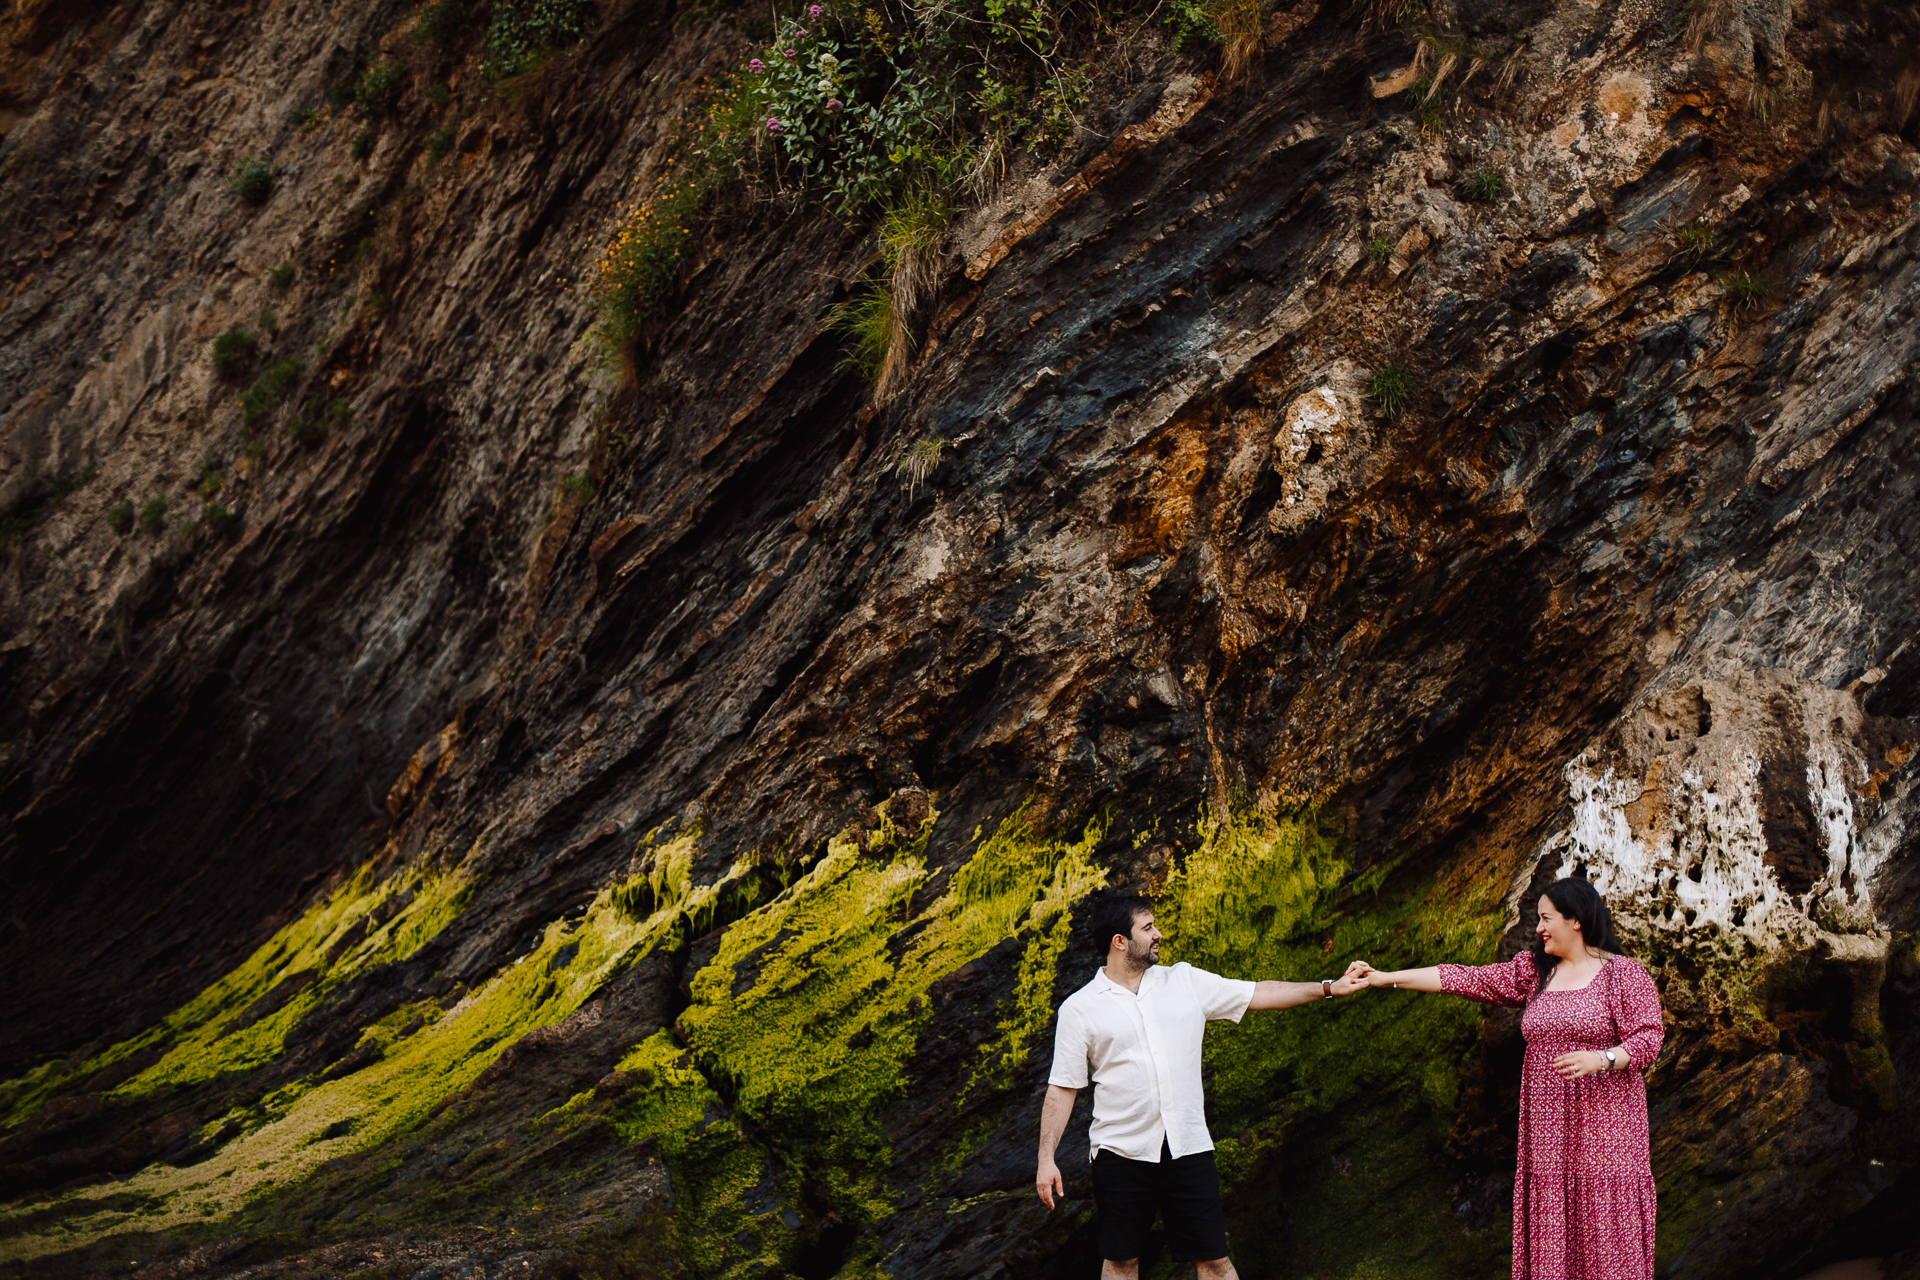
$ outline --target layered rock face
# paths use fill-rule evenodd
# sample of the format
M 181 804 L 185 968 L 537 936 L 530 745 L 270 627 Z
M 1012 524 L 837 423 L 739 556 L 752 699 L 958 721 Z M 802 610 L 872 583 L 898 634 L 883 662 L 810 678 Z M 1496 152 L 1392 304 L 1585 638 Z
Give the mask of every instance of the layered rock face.
M 608 6 L 537 71 L 500 83 L 480 75 L 477 21 L 430 41 L 403 7 L 18 6 L 4 61 L 0 458 L 4 458 L 4 1005 L 0 1257 L 23 1274 L 1060 1275 L 1094 1267 L 1087 1186 L 1049 1217 L 1029 1188 L 1052 1009 L 1096 962 L 1074 925 L 1110 885 L 1154 892 L 1172 955 L 1240 976 L 1322 977 L 1344 962 L 1490 961 L 1525 944 L 1539 887 L 1575 871 L 1600 885 L 1667 1002 L 1668 1049 L 1650 1075 L 1664 1275 L 1785 1276 L 1868 1251 L 1913 1268 L 1916 1035 L 1916 484 L 1920 19 L 1910 6 L 1434 6 L 1418 26 L 1303 0 L 1227 50 L 1173 51 L 1158 30 L 1101 63 L 1073 138 L 1011 165 L 944 232 L 907 361 L 880 393 L 849 368 L 829 313 L 872 263 L 870 238 L 804 200 L 717 213 L 616 378 L 591 339 L 590 267 L 622 205 L 657 186 L 701 82 L 747 56 L 737 22 L 700 11 Z M 1455 1002 L 1373 993 L 1210 1031 L 1211 1106 L 1236 1254 L 1247 1275 L 1504 1275 L 1518 1026 Z M 1084 1099 L 1061 1163 L 1084 1157 Z

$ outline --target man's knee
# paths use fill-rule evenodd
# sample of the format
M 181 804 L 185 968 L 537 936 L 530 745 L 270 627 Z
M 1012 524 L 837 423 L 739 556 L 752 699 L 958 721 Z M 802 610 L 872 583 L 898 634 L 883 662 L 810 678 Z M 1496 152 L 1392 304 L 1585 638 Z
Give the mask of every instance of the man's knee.
M 1236 1271 L 1228 1256 L 1212 1260 L 1200 1261 L 1195 1264 L 1198 1280 L 1238 1280 Z
M 1102 1280 L 1137 1280 L 1139 1273 L 1139 1258 L 1135 1258 L 1122 1261 L 1103 1259 Z

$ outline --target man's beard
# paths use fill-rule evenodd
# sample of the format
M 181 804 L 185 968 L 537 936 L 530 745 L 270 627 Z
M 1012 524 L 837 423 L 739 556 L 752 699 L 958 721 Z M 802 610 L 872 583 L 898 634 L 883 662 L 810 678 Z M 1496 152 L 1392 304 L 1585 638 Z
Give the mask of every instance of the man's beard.
M 1127 951 L 1127 960 L 1131 966 L 1142 969 L 1153 966 L 1158 960 L 1158 941 L 1151 943 L 1144 947 L 1139 947 L 1129 940 Z

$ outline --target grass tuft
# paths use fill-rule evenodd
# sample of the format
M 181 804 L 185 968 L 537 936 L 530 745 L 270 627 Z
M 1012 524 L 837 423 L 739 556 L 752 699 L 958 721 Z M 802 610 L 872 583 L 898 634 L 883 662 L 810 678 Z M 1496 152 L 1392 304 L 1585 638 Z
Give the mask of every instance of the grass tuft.
M 944 450 L 953 443 L 947 437 L 935 435 L 919 437 L 906 446 L 896 464 L 896 472 L 909 486 L 910 500 L 917 487 L 925 482 L 941 461 Z
M 1368 380 L 1368 392 L 1384 416 L 1390 419 L 1398 418 L 1410 407 L 1416 388 L 1413 376 L 1404 368 L 1389 364 L 1374 371 Z
M 1711 256 L 1716 247 L 1716 233 L 1710 225 L 1695 220 L 1672 228 L 1671 234 L 1674 244 L 1681 254 L 1689 257 L 1700 258 Z
M 1499 172 L 1482 169 L 1468 176 L 1462 184 L 1461 191 L 1464 198 L 1474 203 L 1491 203 L 1500 199 L 1507 192 L 1506 180 Z
M 1368 240 L 1365 251 L 1368 258 L 1376 265 L 1385 265 L 1392 258 L 1395 242 L 1388 236 L 1374 236 Z
M 1743 310 L 1757 310 L 1770 292 L 1770 283 L 1764 275 L 1743 269 L 1729 269 L 1717 275 L 1717 281 L 1734 306 Z
M 826 318 L 828 327 L 842 334 L 848 342 L 839 367 L 858 372 L 871 383 L 879 383 L 895 339 L 896 317 L 894 295 L 884 282 L 871 281 L 857 288 L 852 296 L 830 308 Z

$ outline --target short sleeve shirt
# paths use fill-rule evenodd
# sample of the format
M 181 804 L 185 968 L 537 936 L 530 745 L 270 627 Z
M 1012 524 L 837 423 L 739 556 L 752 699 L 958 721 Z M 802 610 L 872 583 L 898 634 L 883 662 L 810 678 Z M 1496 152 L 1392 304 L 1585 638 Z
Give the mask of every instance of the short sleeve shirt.
M 1163 1139 L 1174 1159 L 1214 1148 L 1205 1120 L 1201 1070 L 1201 1048 L 1205 1022 L 1216 1019 L 1239 1020 L 1249 1007 L 1255 983 L 1230 979 L 1182 963 L 1145 970 L 1137 994 L 1107 977 L 1103 969 L 1060 1006 L 1050 1084 L 1076 1089 L 1094 1085 L 1091 1151 L 1110 1150 L 1131 1160 L 1158 1161 Z

